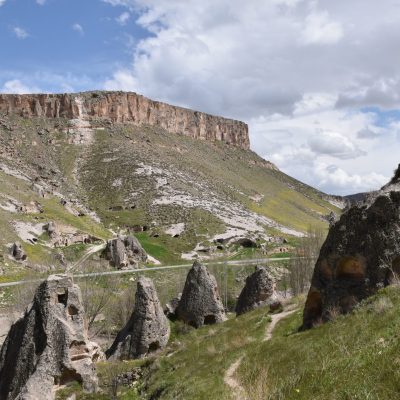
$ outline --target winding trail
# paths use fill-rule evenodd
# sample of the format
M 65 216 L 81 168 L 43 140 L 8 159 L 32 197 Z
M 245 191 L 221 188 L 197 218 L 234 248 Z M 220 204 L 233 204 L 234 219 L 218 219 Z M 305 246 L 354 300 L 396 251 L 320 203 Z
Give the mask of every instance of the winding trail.
M 230 365 L 230 366 L 226 372 L 224 378 L 224 383 L 231 388 L 234 400 L 248 400 L 245 390 L 238 380 L 235 377 L 236 372 L 240 365 L 243 359 L 243 355 Z M 271 320 L 270 324 L 268 324 L 263 341 L 268 341 L 272 339 L 272 334 L 278 322 L 287 317 L 298 310 L 298 308 L 294 308 L 280 313 L 271 315 Z
M 87 249 L 87 250 L 83 256 L 74 264 L 68 268 L 67 267 L 66 272 L 71 272 L 75 270 L 85 261 L 93 254 L 94 254 L 105 249 L 107 243 L 104 241 L 103 243 L 96 245 L 94 245 Z
M 272 334 L 278 322 L 283 319 L 290 315 L 298 310 L 298 308 L 293 308 L 295 309 L 289 309 L 286 311 L 282 312 L 278 314 L 272 314 L 270 323 L 267 327 L 265 335 L 263 341 L 268 341 L 272 339 Z

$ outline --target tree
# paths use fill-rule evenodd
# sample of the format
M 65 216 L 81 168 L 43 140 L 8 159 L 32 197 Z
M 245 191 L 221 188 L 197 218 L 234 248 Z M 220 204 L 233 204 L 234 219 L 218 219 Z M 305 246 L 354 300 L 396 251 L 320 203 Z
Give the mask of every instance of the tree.
M 314 269 L 315 262 L 318 257 L 321 248 L 326 236 L 323 230 L 316 226 L 308 228 L 307 236 L 301 239 L 300 246 L 296 248 L 295 255 L 291 260 L 289 267 L 289 281 L 294 296 L 304 293 L 309 287 Z

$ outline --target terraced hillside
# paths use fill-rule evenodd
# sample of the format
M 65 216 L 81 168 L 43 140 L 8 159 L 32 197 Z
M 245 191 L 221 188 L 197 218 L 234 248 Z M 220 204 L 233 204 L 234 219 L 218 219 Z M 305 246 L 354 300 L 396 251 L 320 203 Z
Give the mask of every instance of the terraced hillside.
M 248 132 L 240 123 L 226 122 L 235 133 L 231 135 L 220 117 L 192 115 L 190 110 L 178 109 L 174 114 L 185 116 L 186 128 L 177 133 L 173 130 L 182 125 L 179 119 L 172 128 L 154 116 L 146 124 L 124 120 L 121 116 L 94 115 L 87 105 L 115 94 L 95 92 L 70 96 L 69 103 L 75 114 L 59 113 L 54 116 L 45 107 L 46 97 L 40 97 L 32 114 L 22 108 L 0 106 L 0 215 L 2 270 L 6 273 L 19 273 L 29 266 L 36 270 L 63 267 L 78 260 L 91 248 L 120 233 L 133 232 L 151 256 L 163 263 L 198 257 L 213 258 L 255 253 L 269 254 L 279 250 L 283 251 L 312 225 L 327 226 L 325 216 L 331 212 L 339 213 L 340 199 L 334 199 L 280 172 L 275 166 L 249 150 L 243 135 Z M 218 133 L 197 137 L 191 124 L 204 118 Z M 9 256 L 9 247 L 16 241 L 20 241 L 28 257 L 22 264 Z M 48 222 L 54 222 L 60 227 L 62 243 L 53 243 L 46 230 Z M 13 97 L 13 105 L 23 103 L 23 96 Z M 164 108 L 152 105 L 151 113 Z M 118 104 L 107 104 L 110 109 L 118 109 Z M 186 112 L 196 119 L 187 122 Z

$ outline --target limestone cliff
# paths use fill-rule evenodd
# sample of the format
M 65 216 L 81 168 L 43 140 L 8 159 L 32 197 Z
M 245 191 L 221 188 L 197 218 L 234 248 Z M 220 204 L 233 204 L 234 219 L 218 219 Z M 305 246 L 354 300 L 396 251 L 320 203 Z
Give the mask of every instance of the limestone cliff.
M 74 94 L 34 94 L 24 95 L 4 94 L 0 95 L 0 114 L 15 115 L 26 117 L 66 118 L 71 120 L 84 119 L 89 121 L 98 119 L 117 123 L 157 126 L 170 132 L 208 141 L 221 141 L 245 149 L 249 149 L 248 127 L 245 123 L 238 121 L 215 116 L 151 100 L 145 97 L 132 92 L 85 92 Z

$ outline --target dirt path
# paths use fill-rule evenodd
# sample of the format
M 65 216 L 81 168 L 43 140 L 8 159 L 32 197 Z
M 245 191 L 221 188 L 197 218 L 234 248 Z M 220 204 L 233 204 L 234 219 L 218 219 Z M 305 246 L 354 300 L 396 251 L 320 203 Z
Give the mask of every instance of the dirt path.
M 282 312 L 278 314 L 272 314 L 271 318 L 271 322 L 267 327 L 265 335 L 263 341 L 266 341 L 271 340 L 273 331 L 279 321 L 285 318 L 298 310 L 298 308 L 293 308 L 295 309 L 290 309 L 286 311 Z
M 224 383 L 232 389 L 234 400 L 246 400 L 247 398 L 243 387 L 235 377 L 236 372 L 240 365 L 243 358 L 242 356 L 232 363 L 226 372 L 224 378 Z M 273 332 L 278 322 L 290 315 L 298 310 L 298 308 L 293 308 L 278 314 L 273 314 L 271 317 L 271 322 L 268 326 L 263 341 L 267 341 L 271 340 Z
M 231 389 L 233 393 L 233 398 L 236 400 L 246 400 L 246 397 L 244 388 L 243 388 L 235 377 L 236 372 L 241 363 L 243 356 L 242 356 L 234 362 L 230 366 L 226 372 L 224 378 L 224 383 L 231 388 Z
M 107 243 L 103 242 L 102 244 L 96 245 L 91 246 L 79 260 L 74 264 L 68 268 L 67 268 L 66 272 L 71 272 L 75 270 L 85 261 L 93 254 L 97 253 L 105 248 Z

